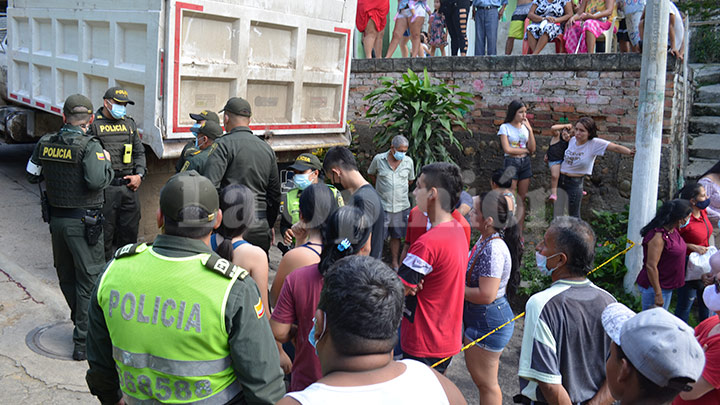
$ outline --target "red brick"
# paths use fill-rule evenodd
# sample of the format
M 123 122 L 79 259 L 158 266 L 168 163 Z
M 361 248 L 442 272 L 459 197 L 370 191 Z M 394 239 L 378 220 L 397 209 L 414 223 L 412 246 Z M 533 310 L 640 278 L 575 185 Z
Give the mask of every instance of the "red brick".
M 620 137 L 620 141 L 623 142 L 634 143 L 635 141 L 635 135 L 625 135 Z
M 640 78 L 641 72 L 637 71 L 625 71 L 627 72 L 623 72 L 623 77 L 626 78 Z
M 623 115 L 626 113 L 626 109 L 617 107 L 611 105 L 610 107 L 605 107 L 601 110 L 603 114 L 612 115 Z
M 617 79 L 622 78 L 622 76 L 623 72 L 600 72 L 599 77 L 602 78 L 608 78 Z
M 583 114 L 598 114 L 600 111 L 598 106 L 596 105 L 590 105 L 585 104 L 581 105 L 578 105 L 576 109 L 578 113 Z
M 575 112 L 575 108 L 571 105 L 566 104 L 564 104 L 559 105 L 555 105 L 552 110 L 556 112 L 563 112 L 568 113 Z
M 617 135 L 611 134 L 604 134 L 600 137 L 603 139 L 613 142 L 617 141 L 621 138 Z

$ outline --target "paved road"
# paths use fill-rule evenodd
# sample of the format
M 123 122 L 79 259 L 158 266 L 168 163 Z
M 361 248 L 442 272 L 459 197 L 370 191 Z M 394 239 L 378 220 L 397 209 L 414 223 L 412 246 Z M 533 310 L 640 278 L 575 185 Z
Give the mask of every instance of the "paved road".
M 96 403 L 88 391 L 84 379 L 86 363 L 45 357 L 31 350 L 26 342 L 26 336 L 37 327 L 61 323 L 47 333 L 41 343 L 69 357 L 72 350 L 69 312 L 57 284 L 57 279 L 53 265 L 48 227 L 39 217 L 39 194 L 36 186 L 26 182 L 24 172 L 26 162 L 32 151 L 32 145 L 0 145 L 0 236 L 0 321 L 0 400 L 4 403 Z M 500 379 L 504 404 L 512 404 L 511 398 L 517 391 L 517 368 L 522 330 L 522 322 L 518 322 L 512 341 L 501 358 Z M 462 354 L 454 357 L 447 376 L 458 385 L 470 404 L 478 403 L 477 390 L 466 369 Z M 273 248 L 271 259 L 271 279 L 279 259 L 279 251 Z

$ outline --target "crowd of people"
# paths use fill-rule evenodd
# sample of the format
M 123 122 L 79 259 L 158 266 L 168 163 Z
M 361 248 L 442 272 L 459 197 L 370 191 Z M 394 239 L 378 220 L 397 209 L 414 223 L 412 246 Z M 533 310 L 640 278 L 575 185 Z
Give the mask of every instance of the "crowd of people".
M 394 26 L 387 52 L 383 54 L 383 35 L 390 13 L 389 0 L 359 0 L 356 17 L 356 27 L 363 35 L 363 47 L 367 58 L 391 57 L 399 45 L 403 57 L 417 57 L 436 56 L 439 49 L 441 57 L 446 55 L 446 48 L 450 44 L 450 55 L 468 55 L 468 18 L 474 20 L 474 56 L 497 55 L 498 25 L 508 5 L 508 0 L 434 0 L 430 9 L 430 0 L 399 0 L 394 19 Z M 505 45 L 505 55 L 513 54 L 515 39 L 523 41 L 523 54 L 538 54 L 550 43 L 556 43 L 556 53 L 595 53 L 599 41 L 604 44 L 606 32 L 616 35 L 619 51 L 624 52 L 639 52 L 641 48 L 646 0 L 518 0 L 510 18 L 508 35 Z M 684 25 L 680 11 L 670 2 L 668 50 L 678 58 L 684 57 Z M 409 41 L 412 49 L 406 48 Z
M 439 161 L 417 168 L 408 153 L 410 140 L 396 135 L 388 149 L 375 155 L 366 174 L 361 172 L 351 150 L 333 146 L 322 157 L 301 153 L 289 168 L 293 173 L 291 190 L 281 194 L 276 158 L 268 143 L 249 129 L 252 111 L 246 99 L 231 97 L 222 111 L 226 134 L 218 133 L 220 118 L 212 112 L 193 113 L 195 140 L 185 147 L 176 171 L 160 192 L 157 224 L 160 231 L 152 244 L 127 243 L 104 262 L 102 228 L 90 223 L 103 208 L 100 196 L 115 177 L 133 175 L 112 171 L 116 155 L 103 149 L 102 138 L 86 134 L 94 110 L 88 98 L 73 94 L 64 105 L 65 124 L 59 133 L 42 138 L 27 166 L 32 181 L 46 180 L 54 255 L 89 256 L 89 266 L 73 269 L 77 281 L 61 278 L 61 287 L 72 309 L 76 360 L 88 360 L 87 384 L 102 403 L 156 401 L 177 402 L 317 404 L 334 403 L 466 403 L 460 391 L 444 374 L 463 345 L 466 366 L 483 404 L 502 404 L 498 375 L 501 355 L 513 336 L 515 315 L 508 299 L 518 290 L 523 252 L 523 200 L 532 171 L 529 157 L 537 147 L 525 104 L 513 100 L 498 134 L 506 160 L 490 179 L 491 190 L 474 197 L 465 192 L 459 166 Z M 535 248 L 536 270 L 552 279 L 552 285 L 527 300 L 515 402 L 522 403 L 717 403 L 720 399 L 720 256 L 711 245 L 717 222 L 720 163 L 659 208 L 656 217 L 642 230 L 644 263 L 637 281 L 642 297 L 643 312 L 635 314 L 586 277 L 594 263 L 596 240 L 591 226 L 579 217 L 583 177 L 591 173 L 595 157 L 608 150 L 632 156 L 633 150 L 599 139 L 593 120 L 581 117 L 575 125 L 557 124 L 546 161 L 554 172 L 552 201 L 569 206 L 570 217 L 560 209 Z M 270 282 L 268 251 L 278 239 L 288 248 L 280 261 L 276 277 Z M 702 295 L 696 331 L 685 323 L 693 303 Z M 679 299 L 674 315 L 666 312 L 675 288 Z M 473 244 L 471 228 L 480 235 Z M 114 89 L 107 103 L 114 106 Z

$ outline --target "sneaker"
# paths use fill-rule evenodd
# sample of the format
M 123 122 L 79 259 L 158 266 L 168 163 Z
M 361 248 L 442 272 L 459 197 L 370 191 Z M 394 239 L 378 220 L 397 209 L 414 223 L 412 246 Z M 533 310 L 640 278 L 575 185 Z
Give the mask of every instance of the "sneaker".
M 72 356 L 73 360 L 78 361 L 83 361 L 87 359 L 85 350 L 83 349 L 78 349 L 76 348 L 73 352 Z
M 548 199 L 551 201 L 553 201 L 557 200 L 557 198 L 556 194 L 551 194 Z

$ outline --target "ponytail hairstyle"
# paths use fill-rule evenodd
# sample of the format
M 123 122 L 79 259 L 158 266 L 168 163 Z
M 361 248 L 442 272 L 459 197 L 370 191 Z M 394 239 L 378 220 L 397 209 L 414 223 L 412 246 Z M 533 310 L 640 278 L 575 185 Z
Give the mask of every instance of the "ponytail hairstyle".
M 222 224 L 217 231 L 223 238 L 216 251 L 220 256 L 232 262 L 234 249 L 232 245 L 232 239 L 242 235 L 246 232 L 248 228 L 255 220 L 255 201 L 254 194 L 246 185 L 235 184 L 227 186 L 220 191 L 220 208 L 223 214 Z
M 309 229 L 319 229 L 327 221 L 328 217 L 337 207 L 337 202 L 335 197 L 329 187 L 324 182 L 311 185 L 301 192 L 299 199 L 299 210 L 303 220 Z
M 576 122 L 582 125 L 586 130 L 588 133 L 588 139 L 594 139 L 597 135 L 597 126 L 595 122 L 592 118 L 588 117 L 582 117 Z
M 682 199 L 674 199 L 663 204 L 657 211 L 655 216 L 646 226 L 641 229 L 640 233 L 643 237 L 648 234 L 651 230 L 669 225 L 679 221 L 687 217 L 692 211 L 689 201 Z
M 696 199 L 700 192 L 703 187 L 700 183 L 696 182 L 691 182 L 686 184 L 683 188 L 676 193 L 675 198 L 678 198 L 686 200 Z
M 480 207 L 483 218 L 493 218 L 493 227 L 502 237 L 509 250 L 511 259 L 511 271 L 506 290 L 508 295 L 513 299 L 520 283 L 520 275 L 519 270 L 521 263 L 523 252 L 523 248 L 521 240 L 521 232 L 518 226 L 518 222 L 508 204 L 507 197 L 499 190 L 494 190 L 480 195 Z
M 508 107 L 504 123 L 509 123 L 513 121 L 518 110 L 526 106 L 522 101 L 518 100 L 513 100 L 508 106 Z
M 323 237 L 323 247 L 320 260 L 318 267 L 319 271 L 323 276 L 334 263 L 345 257 L 357 254 L 367 242 L 371 234 L 371 228 L 367 219 L 363 214 L 361 210 L 354 206 L 350 205 L 341 207 L 333 212 L 328 219 L 322 231 Z

